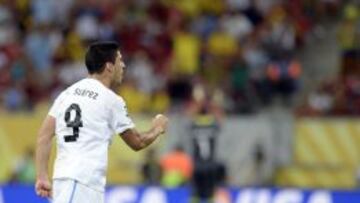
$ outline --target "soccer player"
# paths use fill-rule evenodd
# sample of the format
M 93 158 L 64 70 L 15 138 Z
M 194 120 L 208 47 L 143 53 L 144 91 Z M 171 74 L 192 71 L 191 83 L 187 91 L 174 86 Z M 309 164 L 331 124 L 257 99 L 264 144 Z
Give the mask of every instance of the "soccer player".
M 128 116 L 124 100 L 113 92 L 121 83 L 125 66 L 120 53 L 118 44 L 114 42 L 98 42 L 90 45 L 85 57 L 85 61 L 89 76 L 72 85 L 62 92 L 56 99 L 48 114 L 44 120 L 39 132 L 36 151 L 36 162 L 37 174 L 35 188 L 37 194 L 42 197 L 52 197 L 54 203 L 103 203 L 106 178 L 108 149 L 114 134 L 119 134 L 126 144 L 136 151 L 140 150 L 148 146 L 161 134 L 166 130 L 168 120 L 166 116 L 159 114 L 152 120 L 152 127 L 148 132 L 140 133 L 136 130 L 133 122 Z M 57 156 L 55 161 L 52 187 L 48 175 L 48 165 L 51 148 L 51 140 L 56 134 L 57 148 Z

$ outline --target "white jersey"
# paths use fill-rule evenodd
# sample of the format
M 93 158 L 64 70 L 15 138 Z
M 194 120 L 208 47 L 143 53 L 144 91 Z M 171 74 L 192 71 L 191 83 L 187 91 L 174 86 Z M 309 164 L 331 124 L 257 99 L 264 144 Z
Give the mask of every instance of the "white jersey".
M 62 92 L 55 101 L 48 114 L 56 119 L 57 156 L 55 162 L 53 179 L 59 179 L 68 178 L 76 180 L 97 190 L 103 191 L 105 187 L 108 156 L 108 148 L 113 135 L 121 134 L 126 130 L 134 127 L 134 124 L 127 114 L 125 103 L 122 98 L 103 85 L 102 83 L 94 79 L 86 78 L 74 84 Z

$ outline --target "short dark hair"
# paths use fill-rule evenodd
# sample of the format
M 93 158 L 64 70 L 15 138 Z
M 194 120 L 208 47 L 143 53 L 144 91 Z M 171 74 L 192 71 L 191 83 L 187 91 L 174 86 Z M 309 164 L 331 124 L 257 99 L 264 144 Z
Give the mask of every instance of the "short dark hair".
M 85 56 L 85 63 L 89 74 L 100 73 L 102 73 L 104 69 L 107 62 L 115 63 L 115 62 L 117 55 L 117 51 L 119 50 L 119 46 L 118 43 L 111 41 L 108 41 L 104 42 L 97 42 L 90 44 Z

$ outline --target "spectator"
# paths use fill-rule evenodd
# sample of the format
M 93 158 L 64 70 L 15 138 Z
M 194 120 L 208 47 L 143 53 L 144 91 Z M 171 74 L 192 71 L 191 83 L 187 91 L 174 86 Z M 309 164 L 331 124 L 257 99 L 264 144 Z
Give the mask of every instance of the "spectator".
M 167 91 L 170 98 L 172 102 L 172 108 L 175 110 L 183 110 L 184 106 L 190 101 L 191 97 L 192 87 L 190 79 L 184 76 L 178 75 L 174 75 L 169 80 L 167 86 Z
M 325 91 L 320 89 L 320 90 L 317 91 L 309 95 L 308 102 L 309 104 L 311 109 L 315 111 L 315 115 L 325 115 L 329 113 L 330 113 L 333 108 L 334 103 L 334 99 L 331 94 L 330 94 Z
M 342 61 L 342 75 L 360 74 L 360 63 L 359 59 L 360 53 L 359 43 L 360 37 L 360 32 L 358 27 L 358 23 L 359 15 L 356 6 L 357 5 L 349 4 L 345 7 L 344 16 L 340 24 L 338 31 L 338 41 L 340 45 L 341 49 Z
M 33 20 L 35 25 L 49 25 L 54 21 L 56 17 L 54 11 L 54 2 L 56 1 L 50 0 L 34 0 L 32 1 L 31 2 L 31 9 L 33 13 Z
M 235 38 L 231 35 L 227 33 L 224 27 L 224 24 L 220 24 L 214 32 L 210 35 L 208 40 L 207 43 L 207 47 L 210 54 L 216 56 L 231 56 L 235 53 L 238 48 L 238 46 L 237 39 Z
M 274 61 L 268 65 L 267 74 L 269 85 L 271 89 L 271 93 L 270 97 L 278 93 L 279 93 L 286 105 L 291 105 L 292 101 L 292 97 L 298 88 L 298 82 L 302 69 L 300 63 L 296 59 L 288 58 L 279 59 Z
M 176 146 L 174 150 L 163 156 L 160 161 L 163 173 L 162 184 L 166 187 L 176 187 L 181 186 L 187 184 L 190 180 L 192 175 L 193 169 L 193 165 L 191 157 L 187 154 L 181 146 Z
M 39 25 L 34 27 L 25 40 L 25 48 L 26 53 L 33 64 L 34 68 L 39 76 L 40 74 L 45 84 L 49 84 L 50 83 L 49 79 L 52 65 L 52 58 L 55 47 L 52 46 L 51 42 L 51 34 L 48 26 L 44 25 Z
M 252 0 L 227 0 L 227 4 L 230 9 L 237 10 L 244 10 L 248 8 L 249 8 L 250 4 L 250 1 Z
M 143 166 L 142 167 L 143 182 L 148 185 L 158 185 L 161 183 L 162 171 L 161 167 L 159 163 L 155 153 L 156 153 L 154 149 L 149 149 L 146 154 L 145 158 L 145 162 Z
M 249 0 L 249 6 L 244 9 L 243 12 L 251 22 L 255 28 L 262 24 L 264 19 L 263 15 L 259 9 L 259 7 L 260 5 L 263 6 L 264 1 L 262 1 L 262 4 L 259 4 L 260 1 L 253 0 Z
M 161 84 L 159 84 L 159 79 L 158 81 L 154 72 L 154 68 L 146 52 L 138 51 L 135 55 L 132 61 L 130 62 L 129 67 L 129 72 L 130 76 L 133 80 L 137 82 L 138 89 L 143 93 L 147 95 L 151 95 L 155 90 L 156 86 L 161 86 Z
M 83 65 L 80 61 L 73 61 L 69 60 L 68 62 L 64 62 L 61 66 L 62 67 L 58 67 L 59 69 L 58 78 L 59 76 L 60 81 L 63 85 L 68 86 L 79 80 L 87 75 L 86 70 L 84 70 Z
M 123 97 L 126 101 L 133 101 L 127 105 L 128 111 L 132 113 L 139 113 L 148 111 L 149 107 L 149 99 L 150 99 L 149 95 L 145 94 L 139 90 L 135 81 L 130 78 L 123 82 L 121 87 L 120 87 L 119 91 Z
M 173 73 L 176 74 L 189 75 L 193 75 L 199 72 L 199 67 L 200 63 L 199 59 L 200 55 L 200 41 L 198 37 L 194 34 L 184 25 L 174 36 L 174 68 Z
M 232 81 L 239 85 L 239 75 L 248 75 L 241 85 L 252 88 L 258 91 L 247 97 L 256 98 L 257 93 L 265 98 L 270 89 L 266 84 L 266 67 L 269 56 L 296 51 L 301 40 L 305 38 L 317 16 L 315 4 L 296 1 L 290 3 L 274 0 L 213 0 L 210 5 L 207 0 L 195 0 L 173 1 L 169 0 L 133 1 L 96 1 L 90 0 L 72 1 L 68 0 L 56 1 L 35 0 L 30 2 L 12 3 L 6 0 L 0 7 L 0 91 L 4 93 L 12 90 L 11 84 L 18 80 L 25 80 L 22 84 L 25 98 L 31 108 L 43 99 L 55 95 L 58 89 L 75 80 L 83 73 L 76 70 L 82 65 L 78 61 L 82 58 L 87 44 L 94 40 L 116 40 L 120 42 L 125 60 L 129 60 L 129 69 L 135 82 L 128 82 L 132 92 L 123 89 L 130 98 L 138 98 L 138 104 L 131 108 L 137 112 L 148 112 L 156 108 L 185 107 L 189 101 L 195 79 L 203 81 L 206 89 L 219 93 L 217 98 L 225 98 L 223 104 L 230 112 L 241 113 L 229 98 L 233 97 Z M 246 69 L 234 68 L 233 59 L 241 51 Z M 352 19 L 357 15 L 351 5 L 345 14 Z M 343 33 L 339 34 L 340 38 L 350 40 L 348 25 Z M 33 80 L 39 76 L 43 78 L 41 82 Z M 328 4 L 337 6 L 339 2 Z M 341 40 L 343 44 L 351 43 Z M 30 68 L 33 75 L 29 77 Z M 68 74 L 70 70 L 76 74 Z M 24 73 L 28 76 L 22 79 Z
M 243 42 L 247 36 L 248 37 L 253 31 L 253 26 L 249 20 L 246 16 L 242 14 L 238 14 L 234 12 L 227 15 L 226 15 L 221 19 L 221 23 L 228 34 L 229 34 L 233 37 L 241 42 Z
M 169 108 L 170 104 L 170 100 L 169 96 L 165 90 L 161 89 L 160 89 L 156 91 L 155 92 L 152 97 L 151 101 L 151 112 L 157 112 L 161 111 L 162 112 L 166 112 Z
M 0 46 L 13 43 L 16 40 L 17 32 L 15 25 L 13 21 L 14 19 L 13 14 L 8 7 L 1 5 L 0 6 Z
M 11 88 L 7 89 L 7 90 L 4 95 L 4 103 L 6 108 L 10 111 L 15 111 L 24 110 L 25 104 L 25 93 L 24 95 L 23 85 L 19 83 L 21 82 L 16 82 L 16 84 Z
M 234 101 L 234 108 L 235 112 L 250 113 L 252 112 L 254 106 L 251 106 L 254 104 L 250 95 L 250 83 L 249 70 L 244 61 L 240 52 L 233 60 L 231 66 L 230 64 L 231 85 L 232 97 Z

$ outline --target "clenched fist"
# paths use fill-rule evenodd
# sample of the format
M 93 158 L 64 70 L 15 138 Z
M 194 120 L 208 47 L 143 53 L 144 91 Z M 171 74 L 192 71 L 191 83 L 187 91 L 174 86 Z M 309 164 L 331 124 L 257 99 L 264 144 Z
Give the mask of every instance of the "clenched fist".
M 168 122 L 168 118 L 165 116 L 161 114 L 157 114 L 159 115 L 156 115 L 152 121 L 152 124 L 154 129 L 158 129 L 160 134 L 165 132 L 165 131 L 167 127 Z
M 42 197 L 45 197 L 50 198 L 51 196 L 51 194 L 52 190 L 50 181 L 46 180 L 38 179 L 36 182 L 35 186 L 36 194 Z

